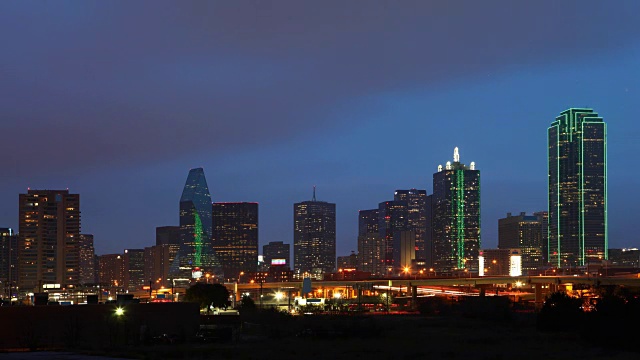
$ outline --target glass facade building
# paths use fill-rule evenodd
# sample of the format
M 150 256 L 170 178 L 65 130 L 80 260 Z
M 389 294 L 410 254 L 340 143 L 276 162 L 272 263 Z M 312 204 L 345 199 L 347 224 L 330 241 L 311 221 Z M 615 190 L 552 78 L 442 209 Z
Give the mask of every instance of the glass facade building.
M 214 254 L 211 242 L 212 226 L 212 204 L 209 190 L 204 173 L 202 168 L 190 169 L 180 201 L 179 215 L 180 237 L 180 248 L 171 267 L 170 275 L 174 280 L 182 282 L 200 279 L 206 272 L 217 277 L 222 276 L 220 265 Z
M 426 240 L 427 222 L 427 214 L 426 207 L 427 195 L 426 190 L 411 189 L 409 190 L 396 190 L 394 196 L 394 201 L 404 201 L 407 205 L 407 230 L 413 231 L 415 235 L 415 259 L 425 260 L 426 258 L 425 244 Z
M 256 272 L 258 260 L 258 203 L 252 202 L 227 202 L 223 203 L 214 203 L 212 207 L 213 211 L 213 231 L 212 242 L 215 254 L 221 264 L 225 281 L 230 282 L 238 280 L 242 272 Z
M 558 267 L 581 266 L 608 258 L 607 217 L 607 178 L 606 159 L 607 155 L 606 134 L 606 124 L 600 116 L 591 109 L 581 108 L 572 108 L 562 112 L 548 129 L 548 214 L 549 218 L 548 233 L 548 257 L 550 265 Z
M 315 189 L 312 201 L 306 201 L 294 204 L 294 270 L 297 276 L 305 276 L 321 278 L 324 273 L 331 273 L 335 270 L 336 256 L 336 204 L 315 200 Z
M 476 169 L 474 161 L 467 166 L 459 161 L 458 148 L 454 148 L 454 162 L 447 162 L 445 167 L 438 166 L 438 171 L 433 176 L 433 191 L 427 212 L 431 217 L 432 267 L 439 273 L 453 273 L 463 270 L 478 272 L 478 255 L 481 244 L 480 219 L 480 171 Z
M 406 201 L 387 201 L 379 203 L 378 209 L 379 221 L 379 236 L 384 239 L 385 249 L 384 261 L 385 271 L 387 275 L 402 272 L 402 267 L 394 261 L 395 257 L 394 246 L 398 244 L 402 232 L 408 230 L 408 207 Z
M 379 209 L 372 209 L 370 210 L 359 210 L 359 217 L 358 247 L 357 268 L 359 271 L 368 272 L 375 276 L 380 276 L 385 275 L 385 243 L 379 232 Z

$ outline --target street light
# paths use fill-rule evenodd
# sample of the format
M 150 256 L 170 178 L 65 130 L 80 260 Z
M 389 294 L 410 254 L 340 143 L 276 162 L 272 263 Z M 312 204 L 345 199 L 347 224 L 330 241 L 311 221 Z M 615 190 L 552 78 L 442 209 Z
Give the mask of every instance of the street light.
M 403 271 L 405 274 L 406 277 L 408 275 L 410 271 L 410 267 L 406 266 L 403 269 Z
M 115 310 L 115 314 L 116 316 L 120 316 L 124 315 L 124 309 L 121 307 L 117 307 Z

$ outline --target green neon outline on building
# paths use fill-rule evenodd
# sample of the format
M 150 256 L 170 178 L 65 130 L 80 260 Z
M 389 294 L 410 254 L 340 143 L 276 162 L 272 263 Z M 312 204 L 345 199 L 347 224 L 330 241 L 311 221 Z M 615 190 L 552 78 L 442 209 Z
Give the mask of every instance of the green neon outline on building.
M 202 222 L 198 213 L 195 209 L 194 212 L 194 246 L 195 250 L 194 259 L 194 267 L 201 267 L 202 247 L 202 232 L 203 234 Z

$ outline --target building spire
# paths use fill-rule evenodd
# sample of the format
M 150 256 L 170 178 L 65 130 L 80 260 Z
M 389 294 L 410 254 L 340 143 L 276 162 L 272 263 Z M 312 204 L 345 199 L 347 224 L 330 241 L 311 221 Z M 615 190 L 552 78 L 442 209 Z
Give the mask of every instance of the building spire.
M 315 203 L 316 199 L 316 187 L 314 184 L 313 189 L 313 194 L 312 201 L 314 201 Z
M 458 152 L 458 147 L 455 147 L 454 150 L 453 161 L 456 162 L 460 162 L 459 151 Z

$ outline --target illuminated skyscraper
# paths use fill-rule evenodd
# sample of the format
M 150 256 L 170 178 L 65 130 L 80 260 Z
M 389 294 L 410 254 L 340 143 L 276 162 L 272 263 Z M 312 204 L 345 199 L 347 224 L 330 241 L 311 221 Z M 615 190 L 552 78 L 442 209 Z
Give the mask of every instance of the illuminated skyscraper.
M 227 202 L 213 204 L 213 233 L 212 240 L 214 252 L 221 264 L 224 275 L 225 281 L 232 282 L 238 280 L 242 272 L 256 272 L 258 260 L 258 203 L 252 202 Z
M 548 129 L 548 153 L 549 217 L 548 260 L 554 267 L 583 266 L 591 261 L 599 261 L 608 257 L 607 218 L 607 180 L 606 159 L 607 155 L 606 134 L 606 124 L 600 116 L 591 109 L 572 108 L 562 112 Z
M 425 246 L 427 226 L 427 209 L 426 205 L 427 197 L 426 190 L 411 189 L 409 190 L 396 190 L 394 196 L 394 201 L 404 201 L 407 205 L 407 230 L 413 231 L 415 235 L 415 259 L 425 260 L 426 258 Z
M 272 266 L 272 260 L 276 259 L 277 264 L 273 265 L 282 265 L 286 267 L 286 268 L 290 268 L 290 244 L 284 243 L 281 241 L 274 242 L 270 242 L 263 246 L 263 255 L 264 261 L 267 266 Z M 283 264 L 280 263 L 283 258 L 286 262 Z
M 143 286 L 147 285 L 145 273 L 145 256 L 144 249 L 125 249 L 123 258 L 124 274 L 124 288 L 130 292 L 141 290 Z M 157 279 L 159 283 L 164 279 Z
M 79 278 L 81 284 L 93 284 L 96 282 L 95 275 L 95 261 L 94 240 L 93 235 L 89 234 L 81 234 L 79 240 L 79 259 L 80 263 L 79 270 Z
M 336 254 L 336 204 L 316 200 L 314 186 L 314 192 L 312 200 L 294 204 L 294 268 L 297 275 L 303 275 L 306 273 L 313 277 L 321 277 L 323 273 L 330 273 L 335 270 Z
M 407 201 L 387 201 L 379 203 L 378 209 L 379 225 L 379 236 L 384 239 L 385 247 L 384 263 L 386 275 L 398 273 L 402 271 L 402 266 L 395 261 L 397 257 L 397 246 L 400 242 L 402 232 L 408 231 L 407 206 Z
M 386 250 L 384 238 L 380 236 L 379 227 L 379 209 L 372 209 L 370 210 L 359 210 L 359 223 L 357 269 L 360 271 L 369 272 L 373 275 L 378 276 L 382 276 L 386 274 L 385 265 L 385 258 Z
M 202 167 L 190 170 L 180 201 L 180 249 L 171 267 L 170 273 L 172 278 L 181 282 L 200 279 L 204 273 L 209 273 L 215 276 L 220 275 L 221 270 L 218 261 L 214 255 L 211 243 L 212 225 L 212 208 L 211 197 Z
M 44 284 L 59 284 L 64 287 L 68 285 L 77 285 L 79 281 L 79 264 L 80 210 L 80 200 L 78 194 L 70 194 L 68 190 L 30 190 L 25 194 L 19 194 L 19 227 L 18 250 L 18 282 L 20 291 L 33 292 L 41 292 Z
M 544 266 L 542 253 L 543 247 L 543 241 L 546 237 L 544 233 L 547 229 L 546 224 L 546 219 L 543 212 L 534 213 L 534 215 L 527 215 L 523 212 L 515 216 L 508 212 L 506 218 L 498 219 L 498 249 L 519 249 L 521 257 L 521 269 L 524 274 L 536 274 L 535 270 Z
M 17 285 L 17 234 L 13 233 L 12 228 L 0 228 L 0 293 L 9 298 L 10 288 Z
M 469 167 L 460 162 L 457 146 L 454 150 L 453 162 L 447 162 L 444 168 L 439 164 L 438 171 L 433 176 L 433 194 L 427 204 L 430 208 L 426 212 L 431 214 L 432 266 L 439 273 L 452 273 L 466 269 L 472 272 L 478 272 L 478 258 L 480 243 L 480 171 L 475 169 L 475 163 L 471 162 Z

